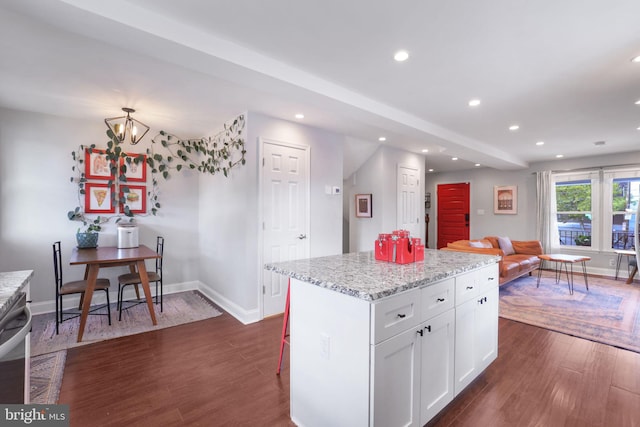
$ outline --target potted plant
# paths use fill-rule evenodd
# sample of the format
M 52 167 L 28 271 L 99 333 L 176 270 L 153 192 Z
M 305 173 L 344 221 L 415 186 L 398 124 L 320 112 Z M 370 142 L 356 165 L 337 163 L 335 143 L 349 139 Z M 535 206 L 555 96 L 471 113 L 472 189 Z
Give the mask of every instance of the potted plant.
M 591 236 L 589 235 L 578 235 L 574 240 L 576 244 L 576 245 L 583 246 L 591 246 Z
M 76 235 L 78 248 L 93 248 L 97 247 L 98 239 L 101 229 L 102 218 L 99 216 L 92 220 L 87 219 L 81 211 L 79 207 L 76 207 L 74 211 L 69 211 L 68 216 L 69 220 L 77 220 L 83 222 L 83 227 L 78 228 Z

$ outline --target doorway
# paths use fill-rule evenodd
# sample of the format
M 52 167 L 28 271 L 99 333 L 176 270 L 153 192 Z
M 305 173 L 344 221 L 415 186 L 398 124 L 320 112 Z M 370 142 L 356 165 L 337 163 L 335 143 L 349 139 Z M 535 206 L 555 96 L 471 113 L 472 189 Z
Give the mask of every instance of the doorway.
M 263 243 L 262 244 L 262 263 L 271 263 L 289 261 L 308 257 L 309 247 L 309 156 L 308 147 L 292 144 L 266 140 L 261 140 L 262 156 L 261 186 Z M 262 295 L 263 317 L 283 313 L 285 306 L 288 281 L 288 277 L 263 269 L 262 276 Z
M 469 239 L 469 234 L 470 226 L 469 222 L 470 204 L 470 183 L 457 183 L 455 184 L 437 184 L 437 249 L 444 247 L 450 242 Z
M 419 170 L 408 166 L 398 165 L 397 188 L 397 225 L 398 229 L 408 230 L 412 237 L 421 237 L 420 229 L 421 227 L 419 209 L 419 203 L 422 198 L 418 197 L 419 191 Z

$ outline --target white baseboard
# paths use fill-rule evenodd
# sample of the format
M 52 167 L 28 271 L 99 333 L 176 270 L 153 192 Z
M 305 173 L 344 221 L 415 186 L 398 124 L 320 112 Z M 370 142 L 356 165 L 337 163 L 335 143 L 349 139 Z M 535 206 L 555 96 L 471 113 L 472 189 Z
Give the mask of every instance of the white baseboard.
M 199 291 L 212 301 L 244 324 L 254 323 L 262 320 L 259 316 L 259 311 L 257 308 L 253 310 L 246 310 L 226 298 L 210 288 L 200 281 L 200 286 Z
M 175 283 L 170 285 L 164 284 L 164 295 L 181 292 L 196 290 L 200 292 L 221 308 L 226 311 L 244 324 L 254 323 L 260 321 L 259 313 L 258 309 L 250 310 L 246 310 L 226 298 L 199 281 L 191 281 L 189 282 Z M 55 312 L 55 300 L 51 300 L 31 303 L 31 311 L 35 315 Z M 92 305 L 97 305 L 106 303 L 105 293 L 102 290 L 94 293 L 92 300 Z M 79 295 L 65 297 L 64 302 L 64 307 L 67 308 L 77 307 L 79 302 Z M 135 291 L 132 287 L 128 287 L 124 293 L 124 299 L 135 299 Z M 117 286 L 114 290 L 109 292 L 110 303 L 117 302 Z M 151 284 L 152 295 L 155 295 L 155 286 Z

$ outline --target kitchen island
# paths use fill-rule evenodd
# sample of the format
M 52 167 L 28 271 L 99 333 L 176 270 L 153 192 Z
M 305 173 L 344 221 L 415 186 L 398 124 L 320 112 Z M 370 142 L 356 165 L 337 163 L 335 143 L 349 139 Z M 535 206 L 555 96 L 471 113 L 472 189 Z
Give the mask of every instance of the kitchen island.
M 403 265 L 376 261 L 372 252 L 355 253 L 271 264 L 264 267 L 290 277 L 290 382 L 291 419 L 299 426 L 384 426 L 425 425 L 497 357 L 498 303 L 498 257 L 458 252 L 425 250 L 425 261 Z

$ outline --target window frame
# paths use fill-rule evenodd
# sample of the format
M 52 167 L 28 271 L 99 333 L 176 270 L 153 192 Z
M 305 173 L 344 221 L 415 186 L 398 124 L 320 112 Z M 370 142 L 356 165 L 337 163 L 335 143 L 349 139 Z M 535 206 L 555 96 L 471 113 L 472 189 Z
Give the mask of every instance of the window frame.
M 553 204 L 551 211 L 553 226 L 558 233 L 558 218 L 556 185 L 563 182 L 582 181 L 591 181 L 591 246 L 562 245 L 559 240 L 551 246 L 556 249 L 564 250 L 613 253 L 616 249 L 612 248 L 611 239 L 613 232 L 614 213 L 613 206 L 613 180 L 640 178 L 640 167 L 621 168 L 577 171 L 569 172 L 552 172 Z M 560 213 L 585 213 L 579 212 L 560 211 Z
M 591 216 L 591 246 L 567 245 L 563 245 L 560 241 L 552 246 L 562 249 L 569 248 L 573 250 L 586 251 L 598 251 L 600 247 L 601 243 L 600 210 L 600 198 L 601 192 L 599 186 L 599 175 L 597 171 L 585 171 L 583 172 L 554 173 L 552 181 L 553 186 L 555 206 L 552 207 L 552 211 L 554 226 L 559 234 L 557 218 L 559 213 L 564 214 L 578 213 L 576 214 L 589 213 Z M 588 181 L 591 189 L 591 211 L 557 211 L 557 184 L 565 182 L 575 182 L 578 181 Z

